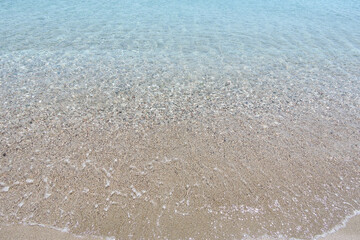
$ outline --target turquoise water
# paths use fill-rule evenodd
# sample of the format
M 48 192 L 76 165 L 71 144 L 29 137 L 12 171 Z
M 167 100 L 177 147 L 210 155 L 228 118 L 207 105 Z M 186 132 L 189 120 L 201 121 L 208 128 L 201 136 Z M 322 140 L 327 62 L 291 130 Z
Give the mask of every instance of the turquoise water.
M 39 224 L 61 228 L 80 234 L 91 233 L 122 238 L 127 231 L 139 238 L 146 236 L 175 238 L 177 230 L 187 238 L 206 235 L 227 239 L 238 237 L 266 235 L 311 239 L 331 229 L 359 208 L 359 176 L 356 172 L 359 166 L 360 70 L 360 0 L 159 0 L 78 0 L 0 0 L 0 153 L 2 195 L 0 199 L 0 222 Z M 178 205 L 184 204 L 184 225 L 194 231 L 188 233 L 186 228 L 172 228 Z M 162 129 L 174 122 L 185 125 L 174 132 L 178 139 Z M 172 196 L 174 189 L 187 190 L 185 197 L 195 201 L 195 207 L 181 199 L 183 195 Z M 148 235 L 141 235 L 137 226 L 149 226 Z M 181 158 L 180 175 L 171 164 Z M 200 198 L 189 190 L 190 181 L 199 192 Z M 124 216 L 114 212 L 124 202 Z M 192 223 L 202 223 L 205 230 L 196 230 Z M 162 222 L 150 221 L 154 216 L 164 217 Z M 205 127 L 198 131 L 191 120 Z M 146 169 L 139 175 L 132 175 L 136 169 Z M 141 132 L 138 142 L 131 134 Z M 193 158 L 201 163 L 199 169 L 193 163 Z M 155 185 L 158 176 L 163 177 L 161 184 Z M 155 208 L 150 204 L 152 200 L 160 202 Z M 158 167 L 153 176 L 152 161 Z M 111 197 L 118 197 L 120 202 L 112 202 Z M 231 162 L 227 169 L 222 160 Z M 225 149 L 229 150 L 231 157 L 225 156 Z M 228 115 L 240 121 L 229 121 Z M 152 176 L 145 181 L 142 174 Z M 215 218 L 214 227 L 208 222 Z M 159 155 L 165 159 L 158 164 Z M 119 194 L 120 186 L 126 194 Z M 228 218 L 232 213 L 239 218 Z M 222 166 L 224 171 L 215 175 Z M 219 199 L 207 198 L 212 194 Z M 130 222 L 121 222 L 128 217 Z M 207 162 L 212 159 L 214 166 Z M 193 131 L 193 135 L 183 133 Z
M 147 61 L 166 59 L 170 61 L 182 61 L 211 66 L 217 63 L 239 64 L 256 59 L 257 64 L 264 64 L 271 58 L 274 62 L 278 59 L 311 58 L 313 62 L 324 61 L 339 61 L 339 59 L 359 64 L 360 44 L 360 4 L 354 0 L 336 1 L 338 0 L 322 1 L 293 0 L 287 1 L 263 0 L 247 1 L 113 1 L 52 1 L 29 0 L 31 1 L 0 1 L 0 48 L 1 54 L 17 51 L 60 51 L 64 54 L 76 52 L 99 54 L 103 55 L 134 54 L 138 57 L 146 57 Z
M 349 95 L 348 98 L 357 98 L 359 93 L 360 39 L 360 7 L 359 1 L 351 0 L 311 1 L 305 0 L 278 1 L 272 0 L 240 1 L 110 1 L 48 1 L 0 1 L 0 56 L 2 88 L 4 94 L 20 95 L 19 88 L 28 88 L 33 95 L 51 85 L 61 89 L 62 84 L 71 84 L 67 91 L 88 91 L 90 87 L 103 89 L 107 93 L 127 85 L 134 86 L 136 79 L 141 79 L 147 85 L 162 85 L 171 88 L 177 84 L 184 88 L 194 85 L 198 86 L 212 82 L 219 86 L 228 81 L 237 84 L 251 86 L 250 91 L 272 93 L 273 88 L 279 88 L 283 93 L 292 88 L 286 97 L 291 99 L 295 93 L 305 99 L 314 97 L 308 94 L 315 89 L 323 91 L 342 102 L 341 94 Z M 13 102 L 22 103 L 21 96 Z

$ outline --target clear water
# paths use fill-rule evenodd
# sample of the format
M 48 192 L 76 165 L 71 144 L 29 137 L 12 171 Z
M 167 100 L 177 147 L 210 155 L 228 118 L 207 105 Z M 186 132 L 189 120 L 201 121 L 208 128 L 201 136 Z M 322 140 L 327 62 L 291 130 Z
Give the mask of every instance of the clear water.
M 19 88 L 30 88 L 33 94 L 39 91 L 39 86 L 59 86 L 68 83 L 86 92 L 90 86 L 106 89 L 128 85 L 134 85 L 135 79 L 141 79 L 148 85 L 165 85 L 170 88 L 176 84 L 195 87 L 211 81 L 222 86 L 225 81 L 251 85 L 251 87 L 269 85 L 286 92 L 288 87 L 298 85 L 298 91 L 304 91 L 303 98 L 310 98 L 309 92 L 320 89 L 341 102 L 341 94 L 346 94 L 353 98 L 357 98 L 359 91 L 360 41 L 360 4 L 355 0 L 336 1 L 294 1 L 257 0 L 251 1 L 109 1 L 46 1 L 0 1 L 0 60 L 4 94 L 8 93 L 19 94 Z M 273 92 L 270 86 L 266 87 L 264 94 Z M 258 93 L 265 89 L 251 89 Z M 291 98 L 292 91 L 286 97 Z
M 360 66 L 360 2 L 356 0 L 153 0 L 78 0 L 0 0 L 0 151 L 8 153 L 1 158 L 1 222 L 34 223 L 68 229 L 79 234 L 88 233 L 123 238 L 125 232 L 139 237 L 203 237 L 212 236 L 226 239 L 242 236 L 269 235 L 310 239 L 329 230 L 359 208 L 359 168 Z M 148 125 L 172 122 L 181 122 L 186 127 L 172 131 L 172 126 L 147 134 L 137 142 L 132 131 L 119 134 L 129 122 L 139 128 L 138 124 Z M 185 133 L 190 131 L 186 121 L 195 119 L 212 129 L 215 135 Z M 173 233 L 172 222 L 177 216 L 187 229 Z M 237 116 L 244 122 L 231 125 L 226 116 Z M 193 158 L 209 168 L 193 167 Z M 177 212 L 196 213 L 194 217 L 178 216 Z M 184 154 L 190 148 L 187 142 L 201 150 Z M 208 197 L 213 195 L 225 200 L 221 204 Z M 138 182 L 138 171 L 149 178 Z M 165 185 L 156 189 L 158 176 Z M 225 157 L 221 149 L 229 149 L 229 157 Z M 218 162 L 219 158 L 230 162 L 228 166 Z M 175 176 L 173 171 L 177 165 L 181 174 Z M 159 200 L 158 209 L 149 204 Z M 121 213 L 123 205 L 130 209 Z M 121 222 L 129 216 L 129 224 Z M 198 223 L 200 231 L 192 228 Z M 203 170 L 202 180 L 197 174 Z M 128 142 L 122 143 L 123 135 Z M 143 227 L 145 236 L 138 228 Z
M 165 58 L 169 61 L 183 61 L 187 63 L 203 65 L 210 67 L 218 63 L 243 64 L 247 61 L 263 64 L 280 59 L 311 58 L 313 62 L 344 60 L 359 64 L 360 29 L 360 4 L 354 0 L 336 1 L 338 0 L 322 1 L 293 0 L 287 1 L 264 0 L 250 1 L 217 1 L 213 0 L 203 1 L 104 1 L 49 1 L 31 0 L 29 1 L 0 1 L 0 50 L 2 54 L 17 51 L 59 51 L 70 54 L 74 52 L 108 55 L 119 54 L 134 54 L 147 60 L 160 61 Z
M 315 81 L 319 81 L 320 77 L 313 77 L 316 70 L 320 74 L 324 85 L 326 76 L 333 75 L 332 71 L 346 75 L 347 80 L 358 76 L 360 61 L 360 4 L 356 0 L 306 1 L 277 1 L 271 0 L 241 1 L 78 1 L 28 1 L 0 1 L 0 57 L 3 78 L 16 74 L 41 74 L 45 72 L 60 71 L 63 76 L 77 68 L 83 68 L 88 82 L 99 81 L 99 76 L 94 77 L 94 73 L 86 74 L 91 69 L 102 72 L 105 80 L 117 74 L 120 67 L 134 76 L 149 78 L 146 72 L 156 68 L 171 75 L 172 79 L 181 83 L 183 77 L 197 79 L 210 75 L 222 81 L 233 73 L 237 73 L 241 78 L 256 79 L 272 75 L 279 79 L 292 78 Z M 343 79 L 332 81 L 341 90 L 346 84 Z M 358 90 L 358 86 L 346 87 L 351 91 Z M 98 69 L 100 62 L 106 69 Z M 125 81 L 131 81 L 122 76 Z

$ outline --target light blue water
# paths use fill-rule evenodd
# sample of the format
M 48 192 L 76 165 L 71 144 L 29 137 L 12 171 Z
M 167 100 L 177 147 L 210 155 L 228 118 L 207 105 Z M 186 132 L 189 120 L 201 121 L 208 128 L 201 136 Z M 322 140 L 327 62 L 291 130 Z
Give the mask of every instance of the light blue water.
M 337 138 L 358 139 L 358 135 L 360 111 L 360 0 L 135 0 L 0 0 L 0 128 L 2 136 L 9 136 L 0 139 L 0 151 L 11 150 L 13 142 L 29 140 L 38 133 L 46 144 L 39 146 L 45 149 L 44 159 L 48 159 L 46 150 L 48 134 L 64 134 L 63 128 L 80 125 L 101 127 L 109 122 L 122 127 L 131 121 L 145 123 L 178 121 L 199 117 L 200 122 L 211 123 L 213 116 L 247 114 L 244 127 L 251 118 L 261 121 L 261 130 L 291 122 L 283 130 L 293 137 L 292 126 L 302 137 L 302 132 L 312 128 L 306 119 L 312 119 L 326 130 L 319 130 L 321 136 L 327 130 L 325 120 L 343 127 Z M 357 207 L 344 207 L 344 199 L 314 182 L 315 189 L 326 193 L 324 199 L 333 205 L 321 208 L 323 215 L 309 214 L 309 222 L 296 223 L 305 214 L 292 199 L 287 202 L 288 209 L 260 221 L 254 218 L 244 234 L 252 234 L 252 228 L 262 234 L 293 236 L 309 238 L 328 230 Z M 81 222 L 82 212 L 70 222 L 62 225 L 49 217 L 44 208 L 43 215 L 37 217 L 47 224 L 62 227 L 76 228 L 76 220 Z M 16 214 L 30 220 L 34 209 L 19 211 L 15 209 L 5 209 L 1 217 L 18 221 Z M 351 149 L 350 158 L 356 158 L 359 144 L 352 142 L 344 146 L 340 144 L 334 151 L 341 157 L 344 149 Z M 305 207 L 316 210 L 318 201 L 311 192 L 302 199 Z M 107 235 L 108 228 L 100 228 L 101 223 L 88 221 L 82 233 L 92 229 Z M 295 143 L 294 151 L 301 157 L 316 155 L 316 151 L 303 153 Z M 14 184 L 9 192 L 21 200 L 24 195 Z M 102 186 L 94 191 L 102 202 L 106 200 L 100 192 L 110 190 Z M 59 212 L 48 198 L 39 200 L 52 207 L 54 217 Z M 323 145 L 314 137 L 314 142 L 303 140 L 304 146 Z M 72 195 L 80 196 L 80 203 L 88 200 L 81 189 Z M 284 183 L 289 197 L 298 186 L 288 186 Z M 276 142 L 278 132 L 274 131 L 274 154 L 280 142 Z M 30 147 L 24 152 L 38 156 L 37 150 Z M 63 166 L 57 160 L 68 158 L 58 153 L 60 157 L 54 161 L 54 166 Z M 310 173 L 321 178 L 320 170 L 313 171 L 308 167 Z M 11 171 L 10 162 L 4 160 L 1 164 Z M 252 171 L 246 177 L 252 187 Z M 100 164 L 106 153 L 99 151 Z M 114 214 L 111 210 L 101 212 L 106 216 Z M 285 225 L 304 227 L 298 231 Z M 78 141 L 69 135 L 68 144 Z M 278 228 L 271 226 L 274 221 L 281 222 Z M 61 147 L 65 140 L 54 138 Z M 348 185 L 354 190 L 358 186 L 356 182 Z M 43 170 L 51 178 L 54 174 L 49 170 Z M 135 225 L 146 220 L 141 219 L 130 223 Z M 346 197 L 359 195 L 354 191 Z M 71 211 L 81 211 L 70 205 Z M 201 207 L 209 203 L 200 201 Z M 111 226 L 111 218 L 105 225 Z M 34 178 L 43 179 L 36 173 Z M 231 207 L 233 203 L 224 201 Z M 254 204 L 252 200 L 245 204 Z M 332 140 L 336 142 L 334 133 Z
M 325 75 L 333 75 L 330 71 L 336 71 L 341 74 L 351 74 L 346 77 L 358 77 L 358 67 L 360 63 L 360 3 L 355 0 L 336 0 L 324 1 L 296 0 L 284 1 L 271 0 L 235 1 L 141 1 L 67 1 L 63 0 L 47 1 L 34 0 L 24 1 L 10 1 L 2 0 L 0 4 L 0 51 L 1 75 L 3 79 L 27 69 L 25 74 L 43 73 L 47 71 L 56 71 L 60 61 L 70 72 L 71 66 L 86 69 L 99 67 L 100 63 L 107 66 L 109 72 L 122 66 L 130 72 L 136 67 L 139 71 L 133 74 L 140 76 L 145 72 L 138 67 L 153 69 L 155 65 L 172 75 L 178 70 L 183 75 L 193 75 L 195 79 L 214 71 L 215 78 L 221 79 L 226 72 L 244 74 L 246 78 L 261 78 L 268 74 L 274 74 L 278 79 L 288 76 L 298 76 L 298 71 L 313 72 L 316 68 L 322 74 L 330 69 Z M 93 78 L 93 72 L 87 76 L 89 83 Z M 175 70 L 170 67 L 179 68 Z
M 168 58 L 205 64 L 213 64 L 224 61 L 237 65 L 242 59 L 295 58 L 305 57 L 317 61 L 336 61 L 340 59 L 359 63 L 360 45 L 360 3 L 355 0 L 339 0 L 322 1 L 296 0 L 284 1 L 275 0 L 233 1 L 218 1 L 214 0 L 202 1 L 90 1 L 67 1 L 63 0 L 47 1 L 34 0 L 24 1 L 4 1 L 0 2 L 0 52 L 4 54 L 15 51 L 61 51 L 66 52 L 77 51 L 90 52 L 105 55 L 118 51 L 136 53 L 149 59 Z
M 360 7 L 358 1 L 349 0 L 341 1 L 334 0 L 328 1 L 262 1 L 111 1 L 44 1 L 1 1 L 0 10 L 0 52 L 32 50 L 41 51 L 86 51 L 108 53 L 117 50 L 134 52 L 159 57 L 170 57 L 193 61 L 223 61 L 238 60 L 244 56 L 263 57 L 311 57 L 315 60 L 340 58 L 351 59 L 358 62 L 360 40 Z
M 68 1 L 64 0 L 44 1 L 37 0 L 19 1 L 2 0 L 0 4 L 0 76 L 2 80 L 2 90 L 7 89 L 5 93 L 18 94 L 21 87 L 29 87 L 33 93 L 40 90 L 39 86 L 60 85 L 64 83 L 76 83 L 79 88 L 87 92 L 89 85 L 106 88 L 134 83 L 134 79 L 141 79 L 149 85 L 162 83 L 173 86 L 177 83 L 186 87 L 199 81 L 206 83 L 212 81 L 221 84 L 227 81 L 239 84 L 248 83 L 255 92 L 260 92 L 254 85 L 271 85 L 279 88 L 283 92 L 291 85 L 297 85 L 298 90 L 303 89 L 309 99 L 308 90 L 321 89 L 339 99 L 336 94 L 351 94 L 352 98 L 357 97 L 359 92 L 360 40 L 360 4 L 357 0 L 281 1 L 277 0 L 229 1 L 145 1 L 141 0 L 129 1 Z M 274 92 L 267 86 L 266 94 Z

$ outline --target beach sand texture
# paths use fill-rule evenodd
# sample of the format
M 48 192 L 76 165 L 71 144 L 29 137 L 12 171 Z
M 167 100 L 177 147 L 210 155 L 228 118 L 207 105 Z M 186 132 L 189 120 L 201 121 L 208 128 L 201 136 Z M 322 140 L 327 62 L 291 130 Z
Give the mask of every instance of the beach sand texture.
M 95 118 L 90 121 L 86 114 L 75 121 L 71 115 L 64 117 L 70 121 L 59 121 L 59 112 L 47 112 L 40 108 L 35 111 L 32 107 L 31 119 L 24 117 L 22 123 L 8 119 L 6 128 L 2 129 L 1 219 L 2 223 L 39 223 L 63 229 L 67 227 L 72 233 L 105 236 L 144 238 L 162 237 L 171 238 L 241 238 L 245 236 L 258 237 L 265 235 L 308 239 L 328 231 L 341 222 L 343 218 L 358 209 L 359 185 L 359 148 L 356 144 L 359 140 L 357 122 L 324 116 L 320 122 L 310 114 L 304 113 L 295 119 L 285 119 L 278 122 L 253 119 L 239 113 L 231 116 L 225 112 L 206 118 L 200 116 L 165 124 L 137 124 L 133 126 L 122 126 L 115 121 Z M 28 115 L 26 110 L 18 114 Z
M 0 239 L 74 239 L 75 235 L 120 239 L 312 239 L 332 230 L 360 209 L 360 3 L 354 0 L 281 1 L 277 0 L 235 1 L 168 1 L 129 0 L 45 1 L 36 0 L 20 1 L 0 0 L 0 226 Z M 359 239 L 358 218 L 354 217 L 346 227 L 324 238 L 329 239 Z
M 30 240 L 34 239 L 43 240 L 51 239 L 58 240 L 71 240 L 88 239 L 101 240 L 106 239 L 102 237 L 88 236 L 75 236 L 69 233 L 64 233 L 59 230 L 55 230 L 50 228 L 37 226 L 11 225 L 13 226 L 0 226 L 0 239 L 26 240 Z M 360 231 L 359 224 L 360 226 L 360 217 L 357 216 L 350 219 L 345 226 L 339 229 L 335 232 L 330 234 L 323 237 L 317 238 L 323 240 L 355 240 L 359 239 Z M 262 237 L 258 240 L 274 240 L 279 238 Z

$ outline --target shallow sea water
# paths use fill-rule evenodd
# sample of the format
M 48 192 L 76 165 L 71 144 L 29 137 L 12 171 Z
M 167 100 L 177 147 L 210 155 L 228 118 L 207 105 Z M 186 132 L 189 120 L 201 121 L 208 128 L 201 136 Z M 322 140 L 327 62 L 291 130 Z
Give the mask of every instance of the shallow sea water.
M 242 239 L 263 237 L 311 239 L 330 231 L 348 216 L 360 210 L 360 8 L 360 2 L 353 0 L 311 0 L 169 1 L 68 1 L 64 0 L 44 1 L 39 0 L 17 1 L 3 0 L 0 4 L 0 221 L 4 224 L 20 223 L 44 225 L 82 235 L 112 236 L 116 238 L 153 239 Z

